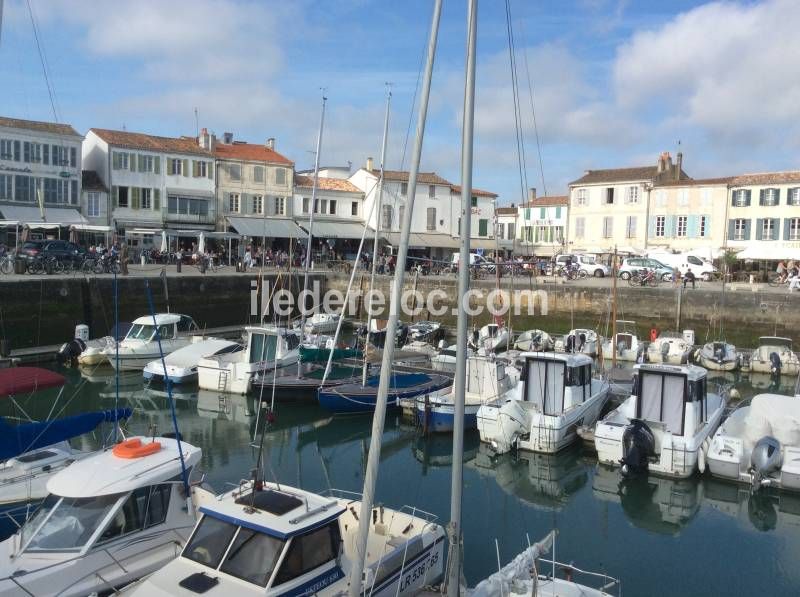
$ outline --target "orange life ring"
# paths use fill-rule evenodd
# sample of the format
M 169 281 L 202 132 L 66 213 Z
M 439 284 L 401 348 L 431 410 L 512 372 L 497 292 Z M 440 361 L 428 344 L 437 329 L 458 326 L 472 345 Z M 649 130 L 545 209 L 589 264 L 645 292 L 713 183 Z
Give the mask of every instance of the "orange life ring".
M 143 444 L 140 438 L 133 438 L 115 445 L 113 449 L 113 454 L 120 458 L 132 459 L 139 458 L 157 453 L 161 448 L 161 444 L 155 441 Z

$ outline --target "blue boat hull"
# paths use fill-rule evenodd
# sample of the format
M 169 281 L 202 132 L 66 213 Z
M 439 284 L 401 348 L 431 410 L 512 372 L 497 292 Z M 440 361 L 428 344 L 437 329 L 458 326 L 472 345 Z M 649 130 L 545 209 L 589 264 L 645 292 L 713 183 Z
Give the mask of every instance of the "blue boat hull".
M 369 380 L 368 385 L 346 384 L 318 391 L 318 399 L 321 406 L 327 410 L 337 414 L 345 414 L 368 413 L 374 412 L 377 399 L 377 375 Z M 402 383 L 391 383 L 387 398 L 387 407 L 392 408 L 398 407 L 401 400 L 408 399 L 413 400 L 440 390 L 450 385 L 452 381 L 446 376 L 435 374 L 428 376 L 427 380 L 414 384 L 402 384 L 403 375 L 412 376 L 419 376 L 419 374 L 397 374 L 392 380 L 399 379 Z
M 417 401 L 417 417 L 420 424 L 424 429 L 427 420 L 427 430 L 435 432 L 450 433 L 453 431 L 455 418 L 453 403 L 439 404 L 430 403 L 427 412 L 423 401 Z M 464 429 L 477 429 L 477 412 L 481 405 L 465 405 L 464 424 Z

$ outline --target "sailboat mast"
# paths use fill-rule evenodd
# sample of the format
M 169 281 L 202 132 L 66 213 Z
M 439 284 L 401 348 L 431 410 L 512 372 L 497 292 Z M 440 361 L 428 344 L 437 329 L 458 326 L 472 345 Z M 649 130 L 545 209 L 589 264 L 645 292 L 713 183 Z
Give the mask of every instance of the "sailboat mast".
M 386 331 L 386 342 L 384 348 L 379 386 L 377 395 L 365 477 L 363 494 L 354 561 L 349 581 L 349 597 L 357 597 L 361 594 L 367 544 L 371 522 L 371 512 L 374 504 L 375 490 L 383 435 L 388 393 L 395 345 L 394 341 L 398 324 L 398 316 L 402 295 L 414 202 L 415 198 L 430 91 L 441 14 L 442 0 L 435 0 L 427 51 L 427 55 L 418 110 L 416 131 L 409 175 L 407 203 L 401 229 L 395 277 L 393 281 L 389 316 Z
M 316 196 L 318 187 L 320 156 L 327 97 L 323 93 L 322 100 L 321 116 L 316 147 L 314 172 L 309 220 L 308 238 L 307 242 L 304 269 L 304 282 L 302 295 L 304 302 L 307 294 L 312 242 L 313 242 L 313 223 L 316 204 Z M 301 311 L 301 320 L 300 333 L 302 338 L 304 334 L 304 330 L 306 319 L 306 313 L 305 304 L 300 305 Z
M 612 340 L 611 344 L 612 354 L 612 367 L 616 368 L 617 360 L 617 349 L 616 344 L 617 340 L 616 336 L 617 332 L 617 248 L 615 244 L 611 271 L 613 288 L 612 295 Z
M 391 99 L 392 95 L 390 86 L 387 82 L 387 89 L 385 115 L 380 162 L 380 176 L 378 184 L 375 215 L 376 219 L 375 233 L 373 245 L 372 262 L 369 289 L 369 302 L 367 308 L 367 319 L 365 340 L 364 347 L 364 360 L 362 370 L 362 385 L 366 385 L 367 371 L 367 350 L 369 345 L 370 335 L 370 313 L 372 309 L 372 293 L 374 286 L 377 264 L 377 257 L 382 211 L 382 205 L 384 178 L 385 161 L 388 137 L 389 120 Z
M 449 551 L 447 569 L 447 593 L 449 597 L 457 597 L 460 593 L 462 533 L 461 525 L 462 501 L 464 422 L 467 363 L 467 327 L 468 319 L 464 302 L 469 290 L 470 276 L 471 200 L 472 188 L 473 146 L 477 11 L 477 0 L 468 0 L 466 67 L 462 135 L 461 182 L 462 191 L 461 202 L 461 242 L 459 263 L 458 300 L 456 368 L 454 382 L 454 415 L 451 502 L 451 517 L 448 529 L 449 541 Z

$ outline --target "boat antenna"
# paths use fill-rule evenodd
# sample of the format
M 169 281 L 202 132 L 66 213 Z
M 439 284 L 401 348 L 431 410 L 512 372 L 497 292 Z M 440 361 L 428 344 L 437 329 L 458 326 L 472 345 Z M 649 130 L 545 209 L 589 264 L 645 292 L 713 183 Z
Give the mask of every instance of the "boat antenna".
M 305 302 L 307 297 L 309 272 L 311 256 L 311 250 L 313 239 L 313 229 L 314 215 L 316 204 L 316 198 L 318 187 L 321 147 L 327 98 L 325 95 L 325 90 L 323 87 L 322 92 L 322 103 L 319 130 L 317 138 L 312 193 L 309 210 L 309 220 L 308 235 L 304 268 L 304 277 L 303 290 L 301 294 L 303 298 L 303 304 L 299 305 L 301 310 L 300 336 L 304 338 L 304 330 L 307 312 Z M 300 363 L 298 360 L 298 378 L 300 374 Z
M 362 370 L 362 386 L 366 385 L 368 365 L 368 357 L 367 353 L 370 337 L 370 323 L 372 310 L 373 294 L 376 273 L 378 245 L 382 214 L 382 205 L 384 182 L 385 164 L 389 125 L 390 107 L 392 95 L 391 84 L 387 82 L 385 115 L 380 162 L 380 173 L 378 181 L 377 197 L 375 213 L 376 221 L 372 255 L 372 263 L 369 288 L 369 300 L 366 313 L 367 321 L 364 348 L 364 358 Z
M 395 344 L 394 339 L 398 325 L 399 311 L 402 295 L 411 226 L 428 106 L 442 4 L 442 0 L 435 0 L 428 44 L 426 62 L 418 113 L 414 145 L 409 175 L 407 203 L 401 229 L 396 268 L 396 275 L 393 281 L 389 317 L 386 329 L 386 341 L 383 354 L 380 380 L 376 400 L 361 509 L 362 515 L 359 520 L 354 563 L 349 580 L 349 597 L 359 597 L 362 592 L 362 579 L 364 570 L 367 544 L 371 523 L 370 513 L 373 508 L 387 405 L 387 401 Z
M 473 150 L 477 16 L 477 0 L 469 0 L 467 18 L 467 43 L 462 136 L 461 177 L 461 216 L 462 220 L 459 275 L 458 286 L 458 301 L 456 364 L 453 396 L 454 402 L 453 453 L 452 461 L 451 516 L 448 531 L 449 540 L 448 569 L 446 588 L 448 597 L 459 597 L 462 562 L 462 532 L 461 523 L 463 472 L 463 457 L 467 345 L 467 317 L 464 298 L 468 295 L 470 281 L 469 260 L 470 251 Z
M 164 373 L 172 421 L 176 439 L 181 469 L 181 475 L 187 498 L 188 500 L 190 494 L 190 490 L 185 462 L 181 442 L 181 435 L 179 431 L 172 388 L 172 383 L 166 378 L 167 370 L 160 334 L 153 303 L 152 292 L 150 285 L 149 280 L 145 280 L 145 285 L 149 308 L 155 329 L 155 337 L 159 350 L 160 360 Z

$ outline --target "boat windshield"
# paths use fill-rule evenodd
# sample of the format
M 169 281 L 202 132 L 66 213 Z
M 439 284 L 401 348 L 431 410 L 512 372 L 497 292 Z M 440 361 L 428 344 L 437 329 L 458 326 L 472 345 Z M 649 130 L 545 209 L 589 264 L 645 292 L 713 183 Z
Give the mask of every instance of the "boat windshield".
M 265 587 L 285 546 L 285 542 L 253 529 L 242 527 L 207 515 L 200 521 L 182 555 L 197 563 L 233 576 L 254 584 Z
M 253 333 L 250 345 L 250 363 L 265 362 L 270 362 L 275 360 L 278 338 L 274 335 L 269 335 L 261 333 Z
M 149 340 L 153 337 L 155 330 L 155 326 L 151 325 L 134 324 L 128 332 L 127 339 L 144 340 Z
M 48 496 L 34 515 L 21 528 L 21 543 L 27 551 L 78 551 L 85 545 L 120 498 L 120 493 L 111 495 L 82 498 L 63 498 L 52 495 Z

